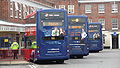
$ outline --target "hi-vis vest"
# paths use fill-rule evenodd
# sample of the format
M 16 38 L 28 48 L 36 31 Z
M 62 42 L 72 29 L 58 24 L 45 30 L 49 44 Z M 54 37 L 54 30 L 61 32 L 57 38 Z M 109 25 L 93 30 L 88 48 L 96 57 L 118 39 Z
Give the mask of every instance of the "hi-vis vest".
M 12 43 L 10 48 L 13 49 L 18 49 L 19 48 L 19 44 L 16 42 L 14 42 Z
M 37 48 L 36 41 L 32 42 L 32 44 L 31 48 L 33 48 L 33 49 Z

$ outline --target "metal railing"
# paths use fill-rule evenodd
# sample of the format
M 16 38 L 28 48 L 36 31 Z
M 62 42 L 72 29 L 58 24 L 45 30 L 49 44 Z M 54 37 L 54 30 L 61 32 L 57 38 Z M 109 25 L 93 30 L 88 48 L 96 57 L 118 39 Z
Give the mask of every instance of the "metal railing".
M 8 49 L 0 49 L 0 61 L 11 61 L 20 60 L 24 60 L 24 55 L 22 50 L 20 54 L 19 51 L 19 49 L 14 50 Z

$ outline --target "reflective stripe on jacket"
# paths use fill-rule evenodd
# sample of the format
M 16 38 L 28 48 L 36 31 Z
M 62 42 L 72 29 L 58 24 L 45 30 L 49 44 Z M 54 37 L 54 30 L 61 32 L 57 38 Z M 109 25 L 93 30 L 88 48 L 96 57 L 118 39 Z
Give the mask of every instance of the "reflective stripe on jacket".
M 32 42 L 32 44 L 31 48 L 33 48 L 33 49 L 37 48 L 36 41 Z
M 19 48 L 19 44 L 16 42 L 14 42 L 12 43 L 10 48 L 13 49 L 18 49 Z

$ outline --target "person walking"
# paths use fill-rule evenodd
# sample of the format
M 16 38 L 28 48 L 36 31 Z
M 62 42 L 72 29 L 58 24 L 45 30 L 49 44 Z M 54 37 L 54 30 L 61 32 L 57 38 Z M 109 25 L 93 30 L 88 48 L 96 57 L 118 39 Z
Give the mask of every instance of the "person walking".
M 11 44 L 10 49 L 12 49 L 13 54 L 13 58 L 16 59 L 18 59 L 18 54 L 17 56 L 18 53 L 19 45 L 16 41 L 15 39 L 14 42 Z

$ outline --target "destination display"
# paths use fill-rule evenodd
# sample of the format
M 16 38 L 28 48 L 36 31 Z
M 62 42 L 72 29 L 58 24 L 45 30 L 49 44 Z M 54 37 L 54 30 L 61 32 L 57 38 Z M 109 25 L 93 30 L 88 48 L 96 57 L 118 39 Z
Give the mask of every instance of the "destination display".
M 95 23 L 95 25 L 93 24 L 91 25 L 89 25 L 89 31 L 87 32 L 99 32 L 100 28 L 100 25 L 96 25 Z
M 56 20 L 54 19 L 60 20 L 64 20 L 64 12 L 40 12 L 40 19 L 43 20 Z
M 89 30 L 87 31 L 91 33 L 87 34 L 89 35 L 89 39 L 92 40 L 100 39 L 100 25 L 98 24 L 99 25 L 95 24 L 91 24 L 93 25 L 89 25 Z
M 68 20 L 70 25 L 74 25 L 82 23 L 84 24 L 86 21 L 86 19 L 84 18 L 69 18 Z

